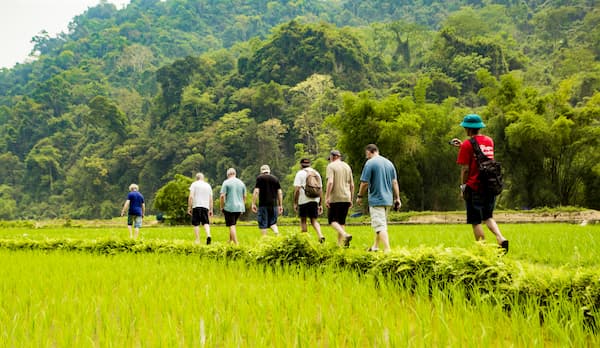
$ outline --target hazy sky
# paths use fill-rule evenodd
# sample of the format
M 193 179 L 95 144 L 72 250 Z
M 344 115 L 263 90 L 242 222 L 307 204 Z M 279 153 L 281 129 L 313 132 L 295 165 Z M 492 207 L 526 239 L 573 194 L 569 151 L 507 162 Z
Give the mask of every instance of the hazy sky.
M 97 5 L 101 0 L 0 0 L 0 68 L 12 68 L 16 62 L 23 63 L 28 56 L 33 46 L 30 42 L 32 37 L 39 34 L 41 30 L 46 30 L 52 37 L 61 32 L 66 32 L 68 25 L 72 18 L 82 13 L 88 8 Z M 129 0 L 107 0 L 120 8 L 129 3 Z

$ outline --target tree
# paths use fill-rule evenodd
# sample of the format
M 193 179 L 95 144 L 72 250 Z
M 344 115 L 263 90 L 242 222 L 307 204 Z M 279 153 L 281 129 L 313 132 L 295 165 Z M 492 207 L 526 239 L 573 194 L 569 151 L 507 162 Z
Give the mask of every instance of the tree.
M 187 221 L 188 217 L 187 212 L 187 208 L 189 191 L 189 187 L 193 181 L 191 178 L 176 174 L 173 180 L 169 181 L 166 185 L 162 186 L 157 192 L 154 201 L 154 208 L 156 211 L 165 213 L 168 220 L 174 223 L 181 223 Z

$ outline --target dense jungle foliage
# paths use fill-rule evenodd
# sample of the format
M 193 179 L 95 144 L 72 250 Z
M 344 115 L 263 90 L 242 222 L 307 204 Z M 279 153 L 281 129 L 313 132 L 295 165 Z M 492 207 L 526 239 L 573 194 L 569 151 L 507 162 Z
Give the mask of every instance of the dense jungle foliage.
M 51 217 L 106 218 L 117 215 L 130 183 L 137 182 L 151 209 L 156 192 L 179 174 L 189 177 L 202 170 L 217 191 L 228 167 L 236 167 L 239 176 L 251 188 L 260 165 L 267 163 L 282 181 L 289 206 L 297 160 L 305 155 L 313 159 L 323 175 L 328 153 L 334 147 L 340 149 L 358 177 L 364 162 L 364 145 L 377 142 L 383 154 L 396 164 L 405 208 L 411 210 L 460 210 L 456 149 L 446 143 L 453 137 L 466 137 L 458 124 L 465 113 L 479 112 L 489 127 L 483 131 L 495 138 L 497 158 L 503 163 L 508 185 L 498 203 L 505 208 L 574 205 L 600 209 L 600 8 L 593 0 L 467 1 L 294 0 L 290 1 L 134 0 L 122 10 L 104 1 L 71 20 L 68 32 L 52 38 L 44 32 L 32 39 L 35 44 L 32 60 L 0 72 L 0 219 Z

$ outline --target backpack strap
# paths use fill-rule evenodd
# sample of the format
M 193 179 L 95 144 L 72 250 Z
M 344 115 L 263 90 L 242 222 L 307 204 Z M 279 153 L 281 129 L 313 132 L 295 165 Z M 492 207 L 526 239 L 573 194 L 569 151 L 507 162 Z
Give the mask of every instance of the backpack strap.
M 469 140 L 472 145 L 474 152 L 477 158 L 478 162 L 481 162 L 489 159 L 482 151 L 479 145 L 475 139 L 471 137 Z

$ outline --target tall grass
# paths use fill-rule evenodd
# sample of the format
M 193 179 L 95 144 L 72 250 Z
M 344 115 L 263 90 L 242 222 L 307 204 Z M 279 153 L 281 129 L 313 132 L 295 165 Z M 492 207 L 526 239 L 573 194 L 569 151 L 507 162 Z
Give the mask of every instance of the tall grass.
M 538 318 L 538 304 L 534 302 L 520 304 L 519 310 L 508 312 L 484 298 L 473 298 L 462 286 L 433 291 L 421 277 L 411 278 L 411 291 L 379 276 L 340 271 L 328 266 L 318 268 L 295 265 L 268 267 L 232 260 L 225 261 L 170 254 L 128 254 L 105 255 L 81 253 L 0 250 L 0 347 L 76 347 L 185 346 L 228 347 L 346 347 L 513 346 L 518 347 L 575 346 L 598 346 L 600 339 L 580 325 L 578 310 L 567 301 L 558 301 L 541 324 Z

